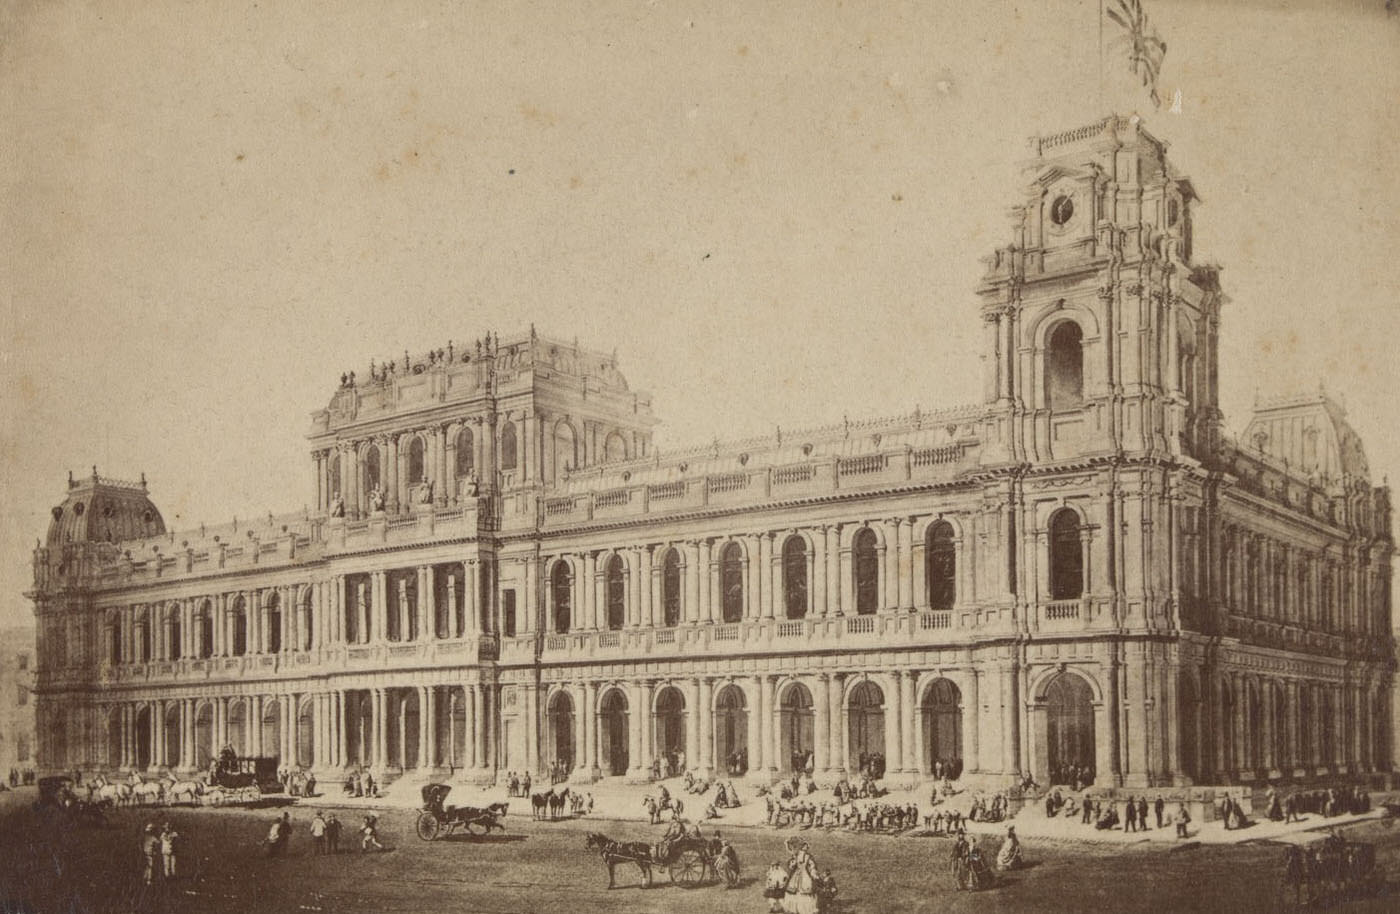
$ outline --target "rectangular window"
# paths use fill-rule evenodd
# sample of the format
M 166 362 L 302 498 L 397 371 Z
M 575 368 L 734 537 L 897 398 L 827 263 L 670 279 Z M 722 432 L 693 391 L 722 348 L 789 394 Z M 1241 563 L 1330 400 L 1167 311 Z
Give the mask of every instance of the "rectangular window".
M 21 684 L 17 686 L 17 704 L 20 706 L 26 706 L 28 703 L 29 692 L 25 685 Z
M 513 637 L 516 633 L 516 591 L 512 589 L 507 589 L 502 591 L 502 618 L 503 634 L 507 637 Z

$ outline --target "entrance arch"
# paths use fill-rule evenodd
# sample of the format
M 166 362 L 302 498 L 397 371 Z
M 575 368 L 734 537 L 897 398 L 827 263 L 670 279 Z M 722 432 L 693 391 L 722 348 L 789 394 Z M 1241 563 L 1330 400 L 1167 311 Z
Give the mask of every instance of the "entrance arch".
M 299 708 L 296 720 L 295 749 L 290 760 L 291 764 L 303 767 L 311 765 L 313 761 L 314 723 L 313 701 L 309 700 L 304 700 Z
M 278 758 L 279 767 L 282 761 L 283 751 L 280 738 L 282 721 L 281 702 L 275 699 L 265 699 L 263 707 L 259 756 Z
M 925 772 L 955 777 L 961 773 L 962 745 L 962 696 L 956 684 L 944 677 L 933 681 L 926 690 L 921 705 Z
M 347 760 L 361 767 L 371 764 L 374 758 L 373 751 L 374 728 L 372 694 L 367 691 L 347 694 Z
M 1091 784 L 1096 755 L 1093 694 L 1089 683 L 1080 675 L 1066 671 L 1056 675 L 1045 688 L 1048 775 L 1052 784 L 1072 784 L 1077 779 Z
M 748 770 L 748 749 L 747 745 L 748 717 L 744 693 L 738 686 L 731 684 L 721 689 L 716 696 L 714 714 L 716 766 L 732 777 L 743 776 Z
M 180 706 L 172 703 L 164 712 L 163 756 L 159 761 L 160 765 L 170 768 L 177 767 L 180 761 L 180 749 L 182 742 Z
M 246 701 L 240 698 L 229 702 L 227 713 L 227 721 L 226 725 L 228 745 L 232 746 L 237 754 L 241 756 L 248 754 L 248 738 Z
M 629 765 L 628 703 L 625 695 L 618 689 L 610 689 L 602 699 L 599 716 L 601 768 L 609 776 L 625 775 Z
M 567 691 L 559 690 L 550 698 L 547 711 L 548 723 L 548 740 L 549 762 L 558 764 L 564 773 L 572 770 L 576 753 L 574 742 L 575 721 L 573 700 Z
M 195 717 L 194 740 L 194 749 L 195 753 L 194 764 L 197 769 L 207 770 L 215 754 L 212 704 L 206 701 L 199 706 Z
M 790 771 L 796 773 L 808 770 L 813 762 L 814 732 L 813 699 L 807 687 L 799 682 L 794 682 L 785 689 L 780 700 L 780 731 L 781 737 L 780 760 L 786 762 Z
M 883 776 L 885 764 L 884 699 L 882 690 L 876 683 L 867 680 L 856 685 L 850 694 L 848 702 L 849 736 L 849 761 L 855 763 L 856 769 L 878 779 Z
M 655 705 L 655 744 L 657 748 L 657 759 L 661 761 L 663 774 L 667 771 L 666 762 L 669 761 L 672 775 L 679 774 L 681 759 L 686 747 L 685 698 L 676 687 L 667 686 L 659 691 Z M 693 764 L 695 760 L 685 759 L 687 765 Z
M 107 714 L 106 724 L 107 728 L 106 739 L 106 763 L 111 768 L 115 768 L 121 765 L 123 761 L 123 737 L 122 726 L 123 722 L 121 710 L 115 708 Z
M 152 763 L 152 713 L 149 706 L 142 706 L 137 712 L 135 720 L 135 761 L 137 769 L 146 770 Z

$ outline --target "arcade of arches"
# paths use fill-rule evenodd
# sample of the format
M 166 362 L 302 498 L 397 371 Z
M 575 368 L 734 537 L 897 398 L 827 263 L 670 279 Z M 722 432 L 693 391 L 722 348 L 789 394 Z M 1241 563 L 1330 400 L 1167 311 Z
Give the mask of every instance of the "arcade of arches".
M 906 781 L 950 771 L 999 776 L 1029 772 L 1041 783 L 1220 783 L 1382 770 L 1388 745 L 1389 698 L 1379 686 L 1285 679 L 1235 671 L 1206 676 L 1192 668 L 1178 668 L 1174 686 L 1149 706 L 1141 677 L 1128 677 L 1123 691 L 1094 663 L 1031 667 L 981 666 L 947 671 L 721 676 L 674 680 L 594 681 L 529 685 L 479 684 L 364 688 L 299 694 L 191 697 L 107 705 L 94 720 L 93 765 L 146 770 L 204 769 L 224 744 L 247 756 L 275 756 L 281 766 L 301 766 L 328 773 L 357 765 L 388 773 L 432 768 L 488 779 L 499 769 L 543 771 L 556 764 L 578 781 L 619 775 L 643 780 L 656 770 L 689 768 L 723 777 L 778 777 L 803 769 L 826 774 L 867 770 Z M 1106 714 L 1115 693 L 1123 710 L 1119 727 L 1153 729 L 1165 738 L 1142 744 L 1118 740 Z M 80 715 L 73 714 L 49 736 L 51 752 L 82 744 Z M 528 696 L 512 706 L 539 709 L 538 729 L 502 715 L 503 689 Z M 1158 710 L 1175 716 L 1175 727 Z

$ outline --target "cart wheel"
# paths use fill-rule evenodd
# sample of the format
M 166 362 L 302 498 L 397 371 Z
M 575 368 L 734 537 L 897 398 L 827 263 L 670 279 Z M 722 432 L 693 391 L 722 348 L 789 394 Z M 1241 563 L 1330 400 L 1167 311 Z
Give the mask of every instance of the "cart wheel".
M 692 888 L 698 886 L 704 878 L 706 866 L 703 856 L 697 849 L 687 849 L 680 852 L 676 857 L 675 861 L 668 866 L 668 873 L 672 882 L 684 888 Z
M 440 824 L 435 816 L 431 813 L 423 811 L 417 819 L 416 828 L 418 836 L 423 840 L 428 841 L 434 840 L 438 836 Z

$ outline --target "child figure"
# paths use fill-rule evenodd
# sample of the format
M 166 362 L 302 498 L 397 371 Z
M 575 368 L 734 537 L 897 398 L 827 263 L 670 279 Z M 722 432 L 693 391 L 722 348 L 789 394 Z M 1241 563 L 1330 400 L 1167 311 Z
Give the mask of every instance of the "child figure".
M 377 817 L 371 814 L 366 816 L 360 830 L 362 835 L 361 849 L 363 853 L 372 849 L 382 851 L 385 847 L 377 840 Z

